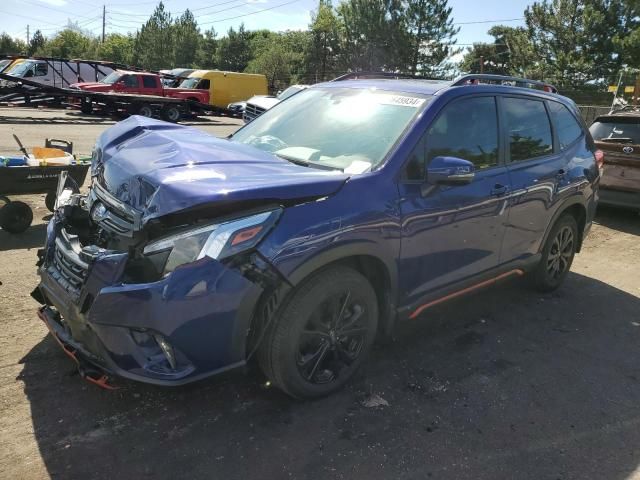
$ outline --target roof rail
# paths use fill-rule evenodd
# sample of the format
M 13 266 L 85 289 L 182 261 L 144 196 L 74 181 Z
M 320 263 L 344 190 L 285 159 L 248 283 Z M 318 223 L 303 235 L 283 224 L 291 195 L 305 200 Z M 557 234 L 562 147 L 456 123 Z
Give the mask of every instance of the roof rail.
M 371 71 L 360 71 L 358 72 L 350 72 L 340 76 L 330 81 L 356 80 L 359 79 L 405 79 L 428 80 L 435 80 L 431 78 L 409 74 L 389 72 Z
M 466 74 L 459 77 L 452 82 L 451 86 L 458 86 L 470 84 L 477 84 L 482 82 L 487 83 L 494 83 L 503 84 L 506 82 L 515 84 L 515 86 L 525 88 L 537 88 L 550 93 L 558 93 L 558 89 L 554 86 L 545 82 L 517 77 L 491 74 Z

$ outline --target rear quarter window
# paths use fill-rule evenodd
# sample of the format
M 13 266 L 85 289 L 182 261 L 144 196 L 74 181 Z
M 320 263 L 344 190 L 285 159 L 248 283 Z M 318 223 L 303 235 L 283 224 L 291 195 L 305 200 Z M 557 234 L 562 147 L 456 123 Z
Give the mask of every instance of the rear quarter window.
M 549 109 L 556 128 L 560 148 L 563 150 L 582 136 L 582 128 L 575 117 L 565 105 L 552 101 L 548 103 Z

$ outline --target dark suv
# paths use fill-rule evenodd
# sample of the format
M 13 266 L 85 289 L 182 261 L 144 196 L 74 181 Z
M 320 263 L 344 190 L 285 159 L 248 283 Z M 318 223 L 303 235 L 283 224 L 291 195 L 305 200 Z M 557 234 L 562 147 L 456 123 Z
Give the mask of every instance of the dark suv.
M 39 252 L 40 283 L 33 296 L 43 304 L 38 313 L 87 379 L 108 387 L 110 374 L 162 385 L 178 385 L 243 366 L 255 356 L 270 381 L 295 398 L 325 395 L 344 384 L 361 365 L 378 334 L 388 334 L 395 322 L 417 317 L 430 306 L 503 279 L 527 274 L 538 289 L 549 292 L 562 284 L 591 224 L 596 205 L 599 176 L 592 139 L 572 101 L 556 94 L 552 87 L 527 80 L 475 75 L 452 82 L 381 79 L 341 80 L 318 85 L 283 101 L 224 141 L 190 128 L 133 116 L 102 133 L 95 148 L 92 168 L 93 182 L 88 195 L 63 195 L 47 230 L 46 247 Z

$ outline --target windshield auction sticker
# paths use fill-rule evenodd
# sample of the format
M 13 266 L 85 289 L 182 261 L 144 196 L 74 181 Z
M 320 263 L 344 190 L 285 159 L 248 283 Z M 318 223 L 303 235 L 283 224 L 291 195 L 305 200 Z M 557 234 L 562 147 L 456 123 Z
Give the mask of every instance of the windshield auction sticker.
M 413 108 L 418 108 L 424 103 L 425 99 L 424 98 L 387 94 L 375 94 L 374 96 L 378 104 L 388 105 L 401 106 Z

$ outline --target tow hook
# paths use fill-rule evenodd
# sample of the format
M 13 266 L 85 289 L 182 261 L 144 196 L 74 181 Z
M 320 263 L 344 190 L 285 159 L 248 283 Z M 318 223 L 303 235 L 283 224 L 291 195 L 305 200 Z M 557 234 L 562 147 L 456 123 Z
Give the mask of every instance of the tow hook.
M 78 367 L 78 372 L 82 378 L 89 382 L 102 388 L 108 390 L 118 390 L 120 387 L 113 385 L 108 381 L 110 381 L 109 376 L 101 372 L 89 368 L 85 368 L 79 364 Z

